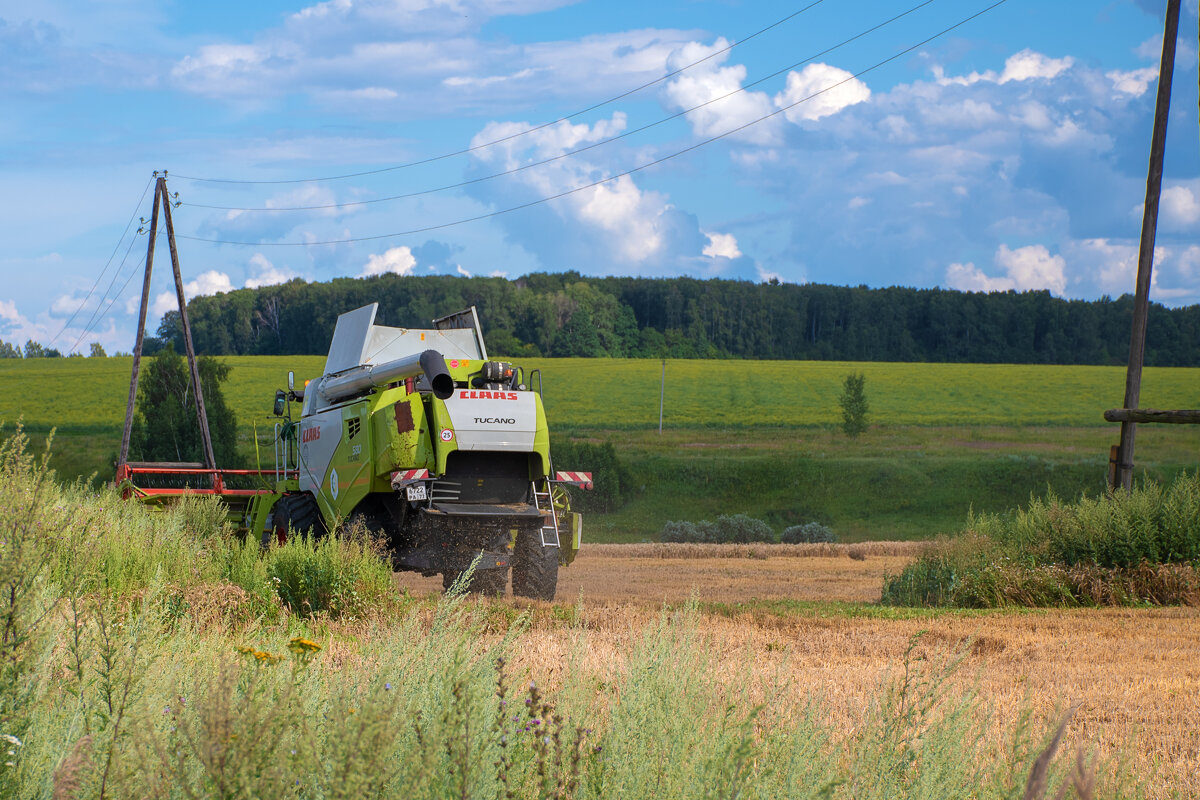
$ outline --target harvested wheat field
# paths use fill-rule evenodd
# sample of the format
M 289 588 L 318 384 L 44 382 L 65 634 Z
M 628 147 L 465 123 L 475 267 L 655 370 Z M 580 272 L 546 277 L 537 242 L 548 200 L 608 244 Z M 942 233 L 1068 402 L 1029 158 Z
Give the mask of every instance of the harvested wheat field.
M 755 599 L 781 599 L 813 601 L 878 602 L 884 574 L 895 574 L 926 546 L 918 542 L 876 542 L 850 545 L 779 545 L 761 544 L 725 545 L 675 544 L 585 545 L 574 564 L 559 571 L 558 601 L 570 603 L 582 597 L 586 603 L 627 602 L 657 607 L 664 602 L 679 602 L 693 597 L 706 602 L 735 603 Z M 415 573 L 397 573 L 398 584 L 413 594 L 441 593 L 441 577 L 423 578 Z
M 1035 718 L 1051 719 L 1075 703 L 1082 704 L 1068 729 L 1068 743 L 1108 760 L 1110 771 L 1122 757 L 1131 773 L 1147 783 L 1152 797 L 1200 797 L 1200 608 L 1034 610 L 963 612 L 881 609 L 867 604 L 878 600 L 883 573 L 898 571 L 920 545 L 875 543 L 849 546 L 782 546 L 614 545 L 586 547 L 575 564 L 560 573 L 559 605 L 580 606 L 572 614 L 544 613 L 544 606 L 511 599 L 480 602 L 532 607 L 535 619 L 520 651 L 531 654 L 523 665 L 553 685 L 570 653 L 600 681 L 616 670 L 665 603 L 677 606 L 693 597 L 699 601 L 700 633 L 713 657 L 714 678 L 737 692 L 748 686 L 757 700 L 769 700 L 770 685 L 794 695 L 789 702 L 813 697 L 846 728 L 856 724 L 883 681 L 903 670 L 905 654 L 916 637 L 912 655 L 923 665 L 957 652 L 965 657 L 950 681 L 961 690 L 979 692 L 979 712 L 993 715 L 989 729 L 999 747 L 1019 723 L 1022 709 L 1032 709 Z M 413 594 L 440 591 L 440 579 L 398 578 Z M 562 617 L 575 617 L 579 623 L 564 627 Z

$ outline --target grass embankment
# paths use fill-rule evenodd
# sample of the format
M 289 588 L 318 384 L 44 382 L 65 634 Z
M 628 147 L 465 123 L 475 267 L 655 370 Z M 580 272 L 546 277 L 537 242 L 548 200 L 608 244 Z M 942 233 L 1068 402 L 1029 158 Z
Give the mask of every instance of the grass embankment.
M 961 536 L 945 541 L 884 584 L 883 601 L 900 605 L 949 605 L 966 607 L 1200 604 L 1200 472 L 1182 473 L 1167 487 L 1148 481 L 1130 491 L 1082 498 L 1074 503 L 1063 502 L 1052 495 L 1006 514 L 973 515 Z
M 814 521 L 829 525 L 842 541 L 927 538 L 957 530 L 969 509 L 997 513 L 1050 490 L 1067 499 L 1102 489 L 1109 445 L 1116 441 L 1116 428 L 1101 421 L 1103 410 L 1119 404 L 1124 371 L 1113 367 L 932 364 L 853 364 L 837 362 L 669 361 L 667 370 L 663 435 L 657 434 L 660 361 L 609 359 L 539 359 L 522 362 L 527 369 L 542 369 L 546 407 L 555 435 L 613 444 L 630 474 L 626 505 L 613 514 L 590 514 L 586 524 L 588 541 L 654 541 L 666 521 L 745 513 L 777 528 Z M 40 436 L 57 426 L 55 465 L 62 476 L 111 475 L 128 392 L 130 358 L 0 360 L 0 420 L 24 419 L 27 431 Z M 241 424 L 241 450 L 248 464 L 255 461 L 252 427 L 257 425 L 263 459 L 272 460 L 270 404 L 290 368 L 300 380 L 320 374 L 324 357 L 227 357 L 232 369 L 225 393 Z M 1200 447 L 1200 426 L 1141 426 L 1136 465 L 1154 479 L 1169 482 L 1182 468 L 1194 468 Z M 1147 407 L 1182 408 L 1194 405 L 1200 369 L 1147 368 L 1141 397 Z M 874 427 L 854 442 L 838 433 L 840 380 L 851 371 L 864 372 Z
M 542 650 L 525 614 L 493 628 L 504 619 L 454 597 L 430 606 L 406 600 L 377 579 L 388 570 L 362 541 L 330 539 L 315 548 L 295 542 L 261 555 L 255 543 L 240 543 L 219 526 L 219 509 L 203 499 L 160 513 L 120 501 L 112 491 L 54 484 L 15 438 L 0 449 L 0 664 L 0 731 L 10 749 L 0 788 L 11 797 L 218 797 L 233 798 L 404 797 L 987 797 L 1043 796 L 1038 757 L 1054 722 L 1025 720 L 1000 738 L 972 691 L 948 680 L 961 656 L 939 656 L 914 643 L 849 725 L 831 725 L 822 698 L 776 673 L 718 661 L 694 605 L 660 615 L 629 637 L 628 646 L 596 665 L 586 624 L 561 629 L 560 660 L 530 682 L 530 663 Z M 1138 796 L 1137 786 L 1119 781 L 1096 796 Z M 1074 765 L 1059 757 L 1048 781 L 1051 792 Z

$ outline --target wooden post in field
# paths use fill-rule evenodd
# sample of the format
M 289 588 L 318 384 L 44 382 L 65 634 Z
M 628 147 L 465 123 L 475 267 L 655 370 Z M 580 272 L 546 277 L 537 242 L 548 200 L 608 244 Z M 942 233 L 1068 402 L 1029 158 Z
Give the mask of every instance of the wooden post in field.
M 139 375 L 141 357 L 147 312 L 157 228 L 160 192 L 164 189 L 161 181 L 156 183 L 151 220 L 148 236 L 148 245 L 137 330 L 133 355 L 132 372 L 122 439 L 117 464 L 118 480 L 121 480 L 120 473 L 121 469 L 127 462 Z
M 1168 0 L 1159 78 L 1140 245 L 1124 405 L 1124 409 L 1138 409 L 1148 311 L 1148 296 L 1150 287 L 1169 110 L 1180 6 L 1180 0 Z M 1131 489 L 1136 422 L 1123 420 L 1115 476 L 1110 488 L 1114 490 L 1119 486 L 1127 490 Z

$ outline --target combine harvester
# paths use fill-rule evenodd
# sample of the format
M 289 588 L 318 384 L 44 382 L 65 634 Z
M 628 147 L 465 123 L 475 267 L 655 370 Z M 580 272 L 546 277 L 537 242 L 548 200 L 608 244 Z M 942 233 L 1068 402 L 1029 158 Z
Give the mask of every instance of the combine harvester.
M 117 480 L 130 496 L 158 506 L 188 493 L 215 494 L 228 504 L 231 520 L 247 535 L 260 538 L 264 547 L 306 532 L 318 537 L 346 522 L 359 522 L 386 537 L 395 569 L 442 575 L 447 589 L 474 564 L 469 590 L 503 595 L 511 569 L 513 595 L 553 600 L 560 566 L 572 563 L 581 544 L 581 516 L 571 511 L 564 483 L 591 489 L 591 474 L 553 472 L 538 369 L 527 375 L 512 364 L 488 360 L 475 307 L 435 320 L 433 329 L 405 329 L 375 325 L 378 303 L 339 315 L 322 377 L 298 389 L 290 372 L 287 390 L 276 391 L 275 470 L 220 470 L 213 465 L 202 401 L 197 404 L 209 465 L 118 463 Z M 210 488 L 150 488 L 145 478 L 186 483 L 207 475 Z M 231 488 L 226 484 L 257 482 L 262 488 Z M 299 421 L 291 419 L 294 402 L 302 403 Z

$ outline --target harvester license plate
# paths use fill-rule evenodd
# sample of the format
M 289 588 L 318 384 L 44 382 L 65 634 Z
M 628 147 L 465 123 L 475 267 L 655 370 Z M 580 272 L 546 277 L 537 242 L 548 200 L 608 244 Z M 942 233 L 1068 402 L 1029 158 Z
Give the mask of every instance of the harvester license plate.
M 417 484 L 406 487 L 407 500 L 411 501 L 415 501 L 427 499 L 426 486 L 423 484 Z

